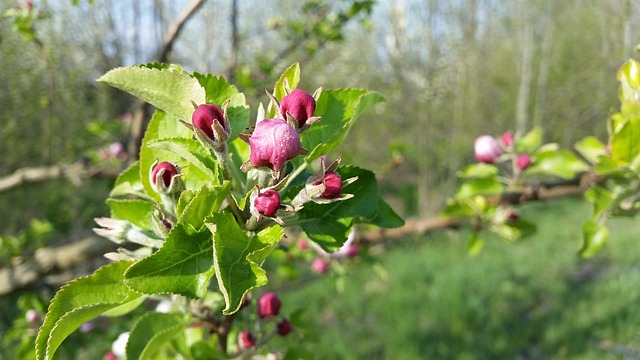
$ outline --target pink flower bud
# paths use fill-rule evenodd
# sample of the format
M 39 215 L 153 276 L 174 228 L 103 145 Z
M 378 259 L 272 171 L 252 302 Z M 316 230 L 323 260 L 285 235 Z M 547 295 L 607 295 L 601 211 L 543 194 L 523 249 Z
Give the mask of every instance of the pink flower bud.
M 287 113 L 289 113 L 298 123 L 301 128 L 308 119 L 312 117 L 315 110 L 316 104 L 315 100 L 311 95 L 304 91 L 299 89 L 294 89 L 290 94 L 283 97 L 280 106 L 280 112 L 284 119 L 287 119 Z
M 37 311 L 33 309 L 29 309 L 25 314 L 25 318 L 29 324 L 33 324 L 31 325 L 38 323 L 40 320 L 40 316 Z
M 517 212 L 513 211 L 511 211 L 508 215 L 508 220 L 510 221 L 514 221 L 518 220 L 519 216 Z
M 80 330 L 83 333 L 89 333 L 94 330 L 94 326 L 92 322 L 86 322 L 81 325 Z
M 262 318 L 266 318 L 273 317 L 278 315 L 281 307 L 281 302 L 275 292 L 266 292 L 259 298 L 258 303 L 258 315 Z
M 309 247 L 308 243 L 305 240 L 301 239 L 297 241 L 297 245 L 299 249 L 303 250 L 307 250 Z
M 284 121 L 280 119 L 265 119 L 258 123 L 253 133 L 249 139 L 250 149 L 251 149 L 250 160 L 253 165 L 257 167 L 265 166 L 277 171 L 281 170 L 284 166 L 285 162 L 298 156 L 302 152 L 302 147 L 298 133 Z
M 152 171 L 151 178 L 152 183 L 155 184 L 157 183 L 158 174 L 162 171 L 162 179 L 164 184 L 166 188 L 170 187 L 173 176 L 177 175 L 177 171 L 176 167 L 172 164 L 168 162 L 161 162 L 154 167 Z
M 514 143 L 514 137 L 512 133 L 508 131 L 502 134 L 500 141 L 501 143 L 504 148 L 510 148 Z
M 254 336 L 248 331 L 242 331 L 239 335 L 239 342 L 241 347 L 245 349 L 253 348 L 256 344 L 256 340 Z
M 475 157 L 478 161 L 485 163 L 493 163 L 502 154 L 502 150 L 496 139 L 491 136 L 485 135 L 477 138 L 474 143 Z
M 113 352 L 109 351 L 104 355 L 104 360 L 117 360 L 118 358 Z
M 334 172 L 327 172 L 322 179 L 315 182 L 314 185 L 319 185 L 324 182 L 325 187 L 325 191 L 320 195 L 321 198 L 328 199 L 334 199 L 340 197 L 341 193 L 342 185 L 342 180 L 340 176 Z
M 281 320 L 277 325 L 277 331 L 280 336 L 285 336 L 289 334 L 292 330 L 292 326 L 290 322 L 286 319 Z
M 521 154 L 519 154 L 516 159 L 515 162 L 516 167 L 520 170 L 524 170 L 528 168 L 529 167 L 531 163 L 531 159 L 529 155 L 525 153 Z
M 225 120 L 223 111 L 217 106 L 213 104 L 202 104 L 197 107 L 192 116 L 192 124 L 203 132 L 209 139 L 214 140 L 215 138 L 213 127 L 213 123 L 217 122 L 224 127 Z
M 259 213 L 264 215 L 268 217 L 273 217 L 277 211 L 280 207 L 280 197 L 277 191 L 271 189 L 270 189 L 258 194 L 256 198 L 253 203 L 255 210 Z
M 312 270 L 313 270 L 318 273 L 321 274 L 326 272 L 328 268 L 328 265 L 325 259 L 321 258 L 318 258 L 314 259 L 311 265 Z

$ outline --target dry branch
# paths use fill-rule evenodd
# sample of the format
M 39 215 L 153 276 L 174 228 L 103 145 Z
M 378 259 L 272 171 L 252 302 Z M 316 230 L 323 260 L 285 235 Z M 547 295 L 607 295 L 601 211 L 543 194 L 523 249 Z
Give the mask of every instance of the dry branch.
M 25 288 L 35 283 L 49 273 L 67 270 L 106 253 L 115 250 L 117 246 L 105 239 L 95 238 L 89 238 L 76 243 L 59 247 L 43 248 L 36 251 L 34 258 L 23 263 L 9 268 L 0 269 L 0 296 L 17 290 Z M 439 217 L 428 218 L 408 219 L 403 227 L 392 229 L 377 229 L 358 233 L 355 242 L 371 244 L 391 240 L 401 240 L 410 236 L 422 235 L 448 228 L 455 229 L 463 225 L 464 221 L 459 219 Z M 516 203 L 540 200 L 547 200 L 583 194 L 588 188 L 600 179 L 592 174 L 586 174 L 573 184 L 564 183 L 543 187 L 531 187 L 517 193 L 509 193 L 489 201 L 507 203 Z
M 33 258 L 9 268 L 0 269 L 0 296 L 8 294 L 18 290 L 23 289 L 35 283 L 49 273 L 67 270 L 102 255 L 106 252 L 115 250 L 117 245 L 105 239 L 92 237 L 70 244 L 58 247 L 43 248 L 36 250 Z
M 119 170 L 110 167 L 96 166 L 90 167 L 80 162 L 69 164 L 60 164 L 51 166 L 22 168 L 9 175 L 0 178 L 0 192 L 4 192 L 28 183 L 35 183 L 53 180 L 66 179 L 76 186 L 80 186 L 87 179 L 99 176 L 113 178 L 117 177 Z

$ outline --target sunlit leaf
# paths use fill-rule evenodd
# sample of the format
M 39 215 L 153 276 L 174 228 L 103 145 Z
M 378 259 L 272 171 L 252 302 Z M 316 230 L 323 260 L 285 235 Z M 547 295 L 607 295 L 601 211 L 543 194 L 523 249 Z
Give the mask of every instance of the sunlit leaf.
M 59 290 L 51 302 L 45 319 L 39 331 L 36 341 L 36 359 L 52 359 L 56 351 L 65 338 L 84 323 L 111 309 L 115 308 L 138 298 L 140 294 L 130 290 L 123 282 L 123 274 L 132 263 L 128 261 L 122 261 L 103 266 L 90 276 L 71 281 Z

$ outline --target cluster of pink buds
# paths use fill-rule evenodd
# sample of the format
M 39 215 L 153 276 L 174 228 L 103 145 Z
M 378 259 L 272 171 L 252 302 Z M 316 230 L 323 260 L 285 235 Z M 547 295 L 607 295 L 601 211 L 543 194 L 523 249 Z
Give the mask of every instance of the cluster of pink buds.
M 477 161 L 484 163 L 491 164 L 498 162 L 505 159 L 512 159 L 514 168 L 515 168 L 519 171 L 524 171 L 531 165 L 532 161 L 531 156 L 526 153 L 520 153 L 518 154 L 514 152 L 515 144 L 514 134 L 510 132 L 505 132 L 500 138 L 499 140 L 489 135 L 484 135 L 477 138 L 474 143 L 474 155 Z
M 266 292 L 259 297 L 257 304 L 257 309 L 258 317 L 263 321 L 267 321 L 278 318 L 282 304 L 281 301 L 275 292 Z M 246 330 L 239 333 L 238 340 L 239 346 L 244 349 L 248 349 L 258 346 L 258 340 L 252 332 Z M 281 336 L 287 336 L 293 329 L 291 322 L 285 318 L 280 318 L 280 320 L 276 323 L 274 331 Z M 264 339 L 268 339 L 271 336 L 265 336 Z

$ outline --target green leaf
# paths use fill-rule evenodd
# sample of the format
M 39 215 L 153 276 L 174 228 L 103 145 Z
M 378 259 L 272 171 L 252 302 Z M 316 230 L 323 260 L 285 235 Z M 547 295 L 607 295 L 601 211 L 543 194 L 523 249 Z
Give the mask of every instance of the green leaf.
M 266 272 L 260 267 L 261 263 L 284 235 L 284 230 L 277 224 L 261 231 L 256 235 L 250 236 L 241 230 L 232 214 L 225 212 L 219 212 L 207 218 L 206 225 L 214 235 L 214 245 L 215 271 L 219 288 L 224 297 L 226 305 L 223 311 L 224 314 L 232 314 L 239 310 L 245 295 L 253 288 L 265 285 L 267 281 Z
M 137 308 L 144 303 L 147 298 L 146 296 L 140 296 L 134 300 L 126 303 L 117 307 L 111 309 L 101 314 L 101 316 L 108 317 L 117 317 L 125 315 L 129 313 Z
M 142 183 L 140 179 L 140 167 L 139 162 L 136 162 L 121 173 L 120 173 L 115 182 L 114 186 L 109 195 L 111 197 L 116 197 L 128 195 L 133 195 L 137 197 L 146 197 Z
M 153 354 L 166 345 L 175 337 L 183 333 L 188 323 L 182 314 L 176 314 L 153 312 L 148 312 L 137 319 L 132 328 L 126 348 L 126 355 L 128 359 L 150 359 Z
M 143 139 L 140 154 L 140 179 L 144 188 L 146 193 L 152 198 L 159 202 L 160 197 L 152 188 L 150 184 L 150 177 L 151 167 L 155 161 L 168 161 L 173 162 L 177 161 L 181 158 L 172 152 L 156 148 L 149 147 L 148 143 L 154 140 L 160 139 L 180 137 L 189 138 L 193 135 L 191 131 L 173 117 L 165 112 L 158 110 L 154 114 L 148 126 Z
M 611 205 L 613 198 L 613 196 L 610 191 L 600 186 L 595 185 L 588 189 L 585 193 L 585 198 L 593 204 L 593 214 L 594 218 L 599 216 L 604 211 L 608 210 Z
M 213 248 L 211 234 L 206 230 L 195 233 L 179 222 L 171 229 L 163 246 L 154 254 L 138 262 L 129 268 L 125 274 L 125 283 L 133 289 L 146 294 L 161 294 L 165 293 L 180 294 L 192 298 L 199 298 L 205 295 L 210 280 L 214 273 L 212 253 Z
M 200 172 L 206 176 L 207 180 L 217 182 L 217 166 L 211 153 L 206 149 L 197 140 L 186 138 L 167 138 L 165 139 L 159 139 L 150 141 L 146 144 L 149 148 L 162 150 L 173 153 L 186 161 L 191 165 L 197 167 Z M 188 182 L 188 179 L 183 179 L 187 182 Z
M 468 199 L 473 197 L 477 195 L 497 195 L 501 194 L 504 190 L 504 185 L 497 180 L 496 176 L 491 178 L 483 178 L 468 180 L 461 184 L 456 194 L 456 199 L 461 200 Z
M 588 170 L 588 166 L 569 151 L 565 150 L 559 150 L 557 151 L 545 151 L 534 154 L 532 161 L 532 166 L 526 170 L 526 176 L 537 175 L 544 175 L 558 177 L 565 179 L 571 179 L 580 173 Z
M 47 314 L 36 339 L 36 359 L 52 359 L 56 351 L 65 338 L 84 323 L 109 310 L 136 299 L 141 295 L 132 291 L 123 284 L 123 274 L 132 263 L 128 261 L 122 261 L 103 266 L 90 276 L 74 280 L 62 287 L 51 301 Z
M 331 252 L 340 248 L 344 243 L 354 222 L 374 222 L 378 213 L 379 199 L 377 183 L 374 174 L 370 171 L 350 166 L 343 166 L 337 169 L 337 173 L 344 179 L 358 176 L 358 180 L 344 187 L 341 191 L 346 194 L 354 194 L 353 198 L 343 201 L 326 204 L 306 203 L 302 209 L 297 212 L 298 218 L 296 224 L 300 224 L 307 236 L 327 252 Z
M 467 251 L 470 256 L 474 256 L 478 255 L 483 248 L 484 246 L 485 241 L 480 236 L 477 232 L 472 232 L 469 236 L 468 240 L 467 241 Z
M 385 200 L 379 197 L 378 202 L 378 210 L 374 218 L 366 222 L 379 227 L 386 228 L 395 228 L 403 226 L 405 222 L 388 204 Z
M 488 178 L 495 177 L 498 173 L 498 168 L 494 165 L 482 163 L 475 163 L 465 167 L 463 170 L 459 171 L 457 175 L 462 178 L 468 179 L 473 178 Z
M 441 213 L 441 216 L 449 218 L 475 218 L 476 216 L 474 209 L 468 201 L 460 201 L 452 199 L 448 199 L 446 205 L 444 209 Z
M 640 91 L 640 64 L 633 59 L 630 59 L 622 65 L 617 74 L 617 78 L 620 82 L 619 98 L 623 102 L 631 101 L 636 102 L 640 101 L 639 97 Z
M 575 147 L 579 154 L 592 164 L 595 164 L 599 162 L 599 157 L 606 154 L 606 146 L 595 137 L 593 136 L 588 136 L 575 144 Z
M 597 253 L 601 248 L 605 246 L 607 239 L 609 235 L 609 231 L 607 227 L 593 220 L 589 220 L 583 224 L 582 228 L 583 232 L 583 244 L 580 250 L 580 255 L 586 258 L 591 257 Z
M 111 208 L 111 218 L 117 219 L 126 220 L 139 227 L 146 230 L 153 230 L 152 215 L 154 210 L 153 203 L 149 201 L 137 199 L 107 199 L 106 203 Z
M 244 94 L 240 93 L 236 87 L 230 84 L 222 77 L 209 74 L 202 75 L 198 73 L 194 73 L 194 77 L 199 81 L 200 85 L 204 88 L 206 96 L 206 103 L 210 103 L 222 106 L 228 99 L 230 102 L 227 111 L 228 118 L 232 128 L 232 133 L 229 141 L 231 141 L 244 129 L 249 125 L 250 117 L 250 110 L 246 102 Z
M 305 162 L 310 162 L 336 149 L 345 139 L 351 127 L 361 114 L 369 107 L 384 100 L 380 94 L 360 89 L 340 89 L 338 90 L 329 90 L 323 91 L 317 103 L 315 115 L 323 117 L 320 121 L 314 124 L 308 130 L 301 134 L 302 146 L 311 151 L 305 158 Z
M 618 131 L 614 133 L 611 139 L 611 155 L 614 161 L 620 166 L 629 166 L 634 159 L 640 154 L 640 118 L 632 117 L 623 123 Z
M 205 92 L 198 80 L 183 70 L 172 67 L 165 69 L 150 68 L 142 66 L 132 66 L 113 69 L 98 79 L 99 82 L 106 83 L 121 90 L 125 91 L 147 102 L 177 118 L 190 119 L 194 109 L 190 101 L 200 104 L 205 102 Z
M 542 129 L 539 127 L 535 127 L 524 136 L 516 141 L 515 148 L 517 153 L 526 153 L 531 154 L 535 152 L 537 148 L 541 145 L 542 141 Z
M 536 230 L 535 224 L 525 220 L 521 219 L 509 221 L 503 224 L 495 225 L 491 226 L 490 230 L 495 233 L 501 237 L 505 240 L 511 242 L 518 240 L 525 236 L 533 234 Z
M 229 193 L 231 188 L 230 182 L 226 181 L 220 186 L 205 185 L 201 190 L 194 194 L 189 203 L 184 209 L 178 221 L 181 223 L 190 225 L 195 232 L 200 232 L 204 224 L 204 219 L 218 210 Z
M 286 81 L 290 89 L 296 89 L 300 79 L 300 67 L 298 62 L 293 64 L 283 72 L 278 80 L 275 84 L 273 94 L 276 99 L 280 100 L 286 95 L 285 86 Z

